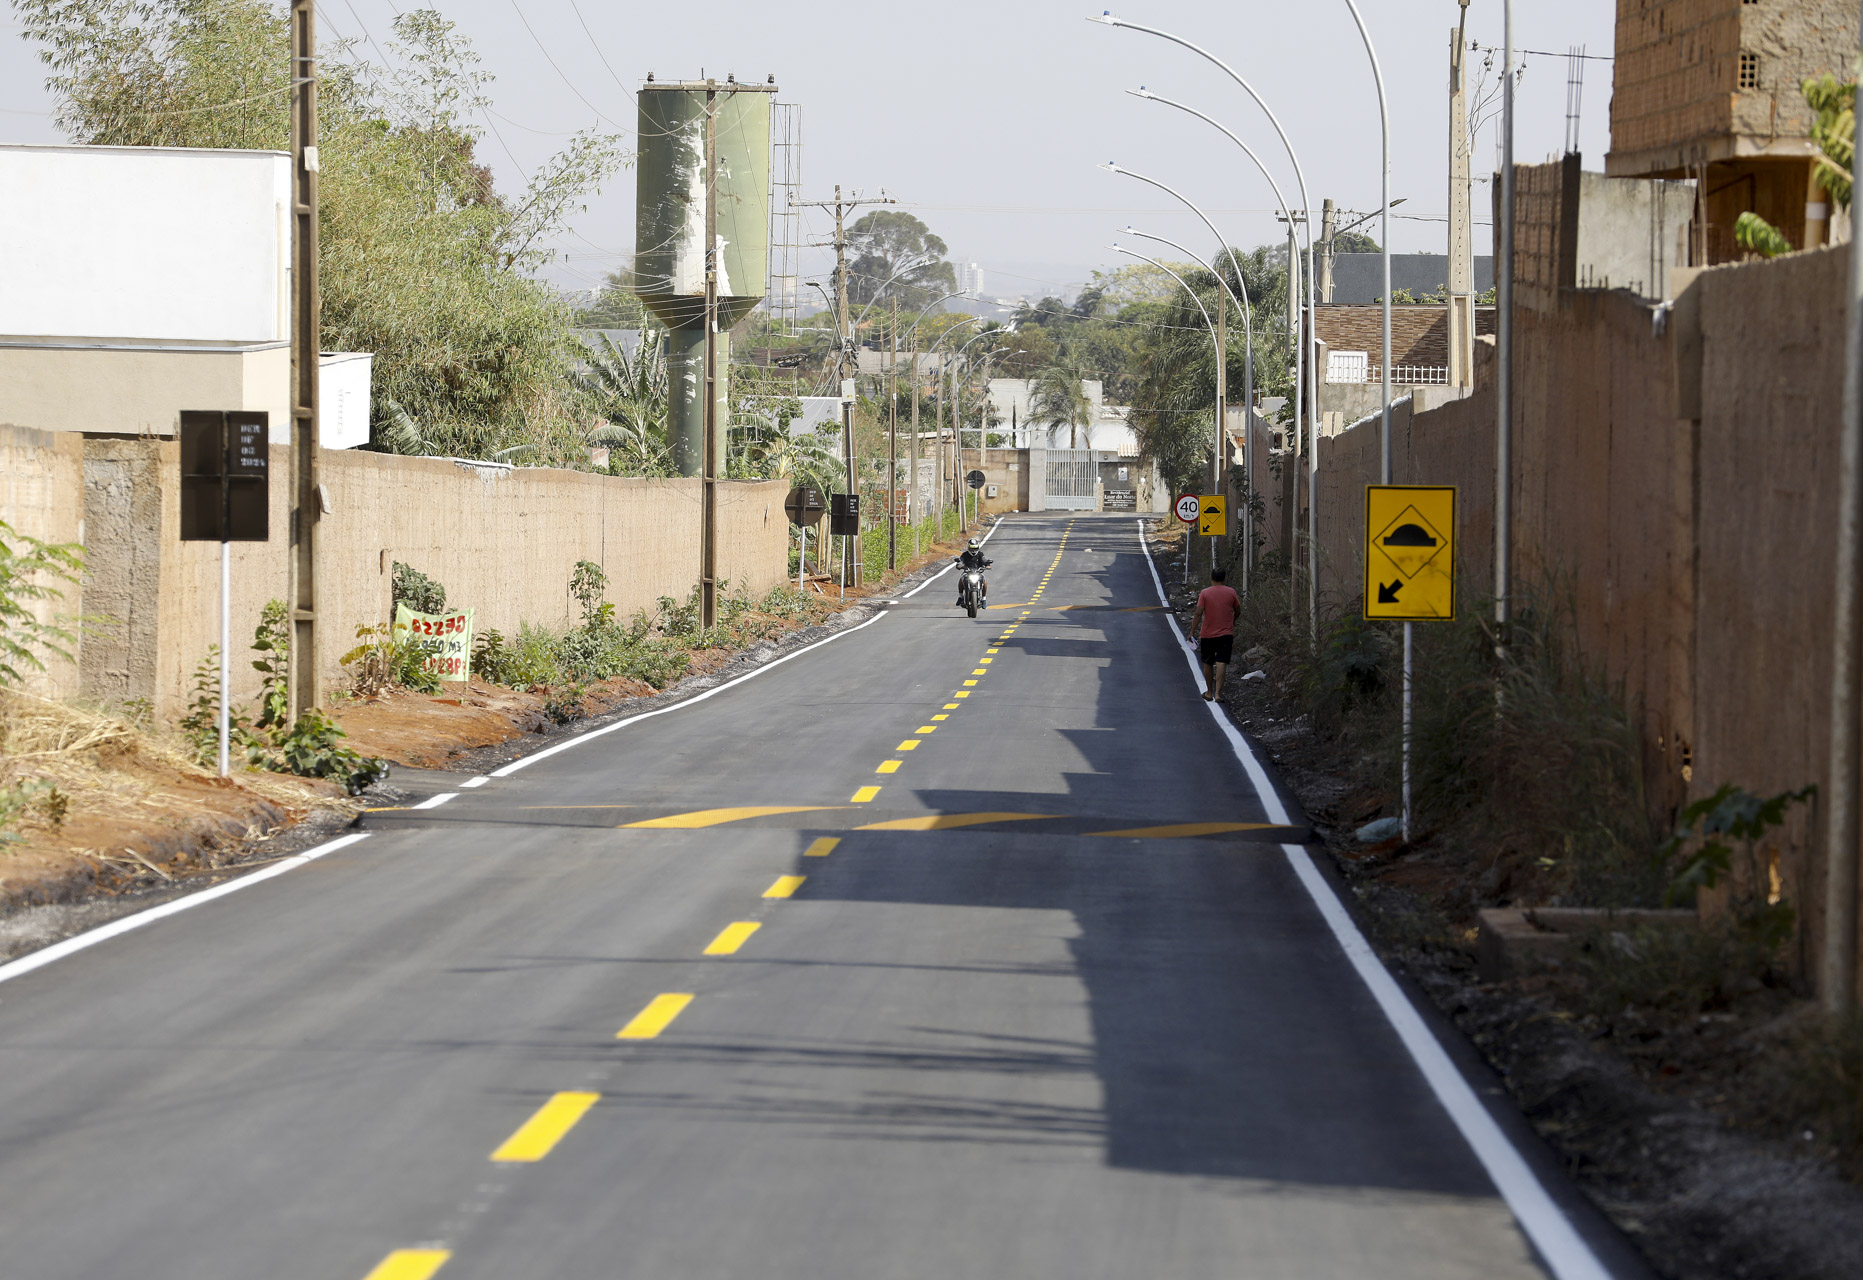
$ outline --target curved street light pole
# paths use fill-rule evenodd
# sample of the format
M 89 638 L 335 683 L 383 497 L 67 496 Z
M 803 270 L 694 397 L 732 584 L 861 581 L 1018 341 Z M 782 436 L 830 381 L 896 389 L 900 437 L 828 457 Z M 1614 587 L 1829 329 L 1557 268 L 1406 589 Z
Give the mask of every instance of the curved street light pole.
M 1382 485 L 1392 484 L 1391 393 L 1392 338 L 1391 333 L 1392 301 L 1389 224 L 1391 163 L 1389 109 L 1381 68 L 1376 51 L 1355 0 L 1344 0 L 1355 22 L 1371 64 L 1378 100 L 1381 130 L 1381 258 L 1383 287 L 1381 317 L 1381 442 L 1380 473 Z M 1406 621 L 1403 625 L 1401 807 L 1402 836 L 1406 842 L 1410 839 L 1412 823 L 1411 786 L 1411 749 L 1413 709 L 1414 623 Z
M 1307 321 L 1305 387 L 1309 453 L 1309 505 L 1308 534 L 1310 635 L 1317 640 L 1317 503 L 1313 500 L 1317 469 L 1317 380 L 1313 357 L 1316 352 L 1313 273 L 1303 265 L 1302 273 L 1306 278 Z M 1274 127 L 1292 164 L 1299 188 L 1303 215 L 1309 219 L 1302 224 L 1308 261 L 1312 257 L 1311 202 L 1302 166 L 1287 134 L 1277 116 L 1251 84 L 1223 60 L 1197 44 L 1169 32 L 1121 19 L 1108 11 L 1087 20 L 1153 35 L 1195 52 L 1222 70 L 1255 101 Z M 1300 408 L 1297 385 L 1296 422 L 1296 445 L 1298 449 Z
M 1162 270 L 1180 285 L 1196 304 L 1206 323 L 1211 339 L 1218 370 L 1218 386 L 1221 387 L 1221 371 L 1225 355 L 1218 340 L 1216 325 L 1193 288 L 1177 273 L 1162 262 L 1116 244 L 1109 246 L 1113 251 L 1128 255 Z M 1216 452 L 1220 459 L 1224 432 L 1222 395 L 1218 394 L 1215 410 L 1215 430 Z M 1187 528 L 1184 567 L 1184 582 L 1188 583 L 1190 562 L 1190 532 Z
M 1131 177 L 1165 192 L 1181 203 L 1199 218 L 1228 255 L 1232 268 L 1236 271 L 1238 282 L 1242 281 L 1242 273 L 1231 246 L 1204 211 L 1180 192 L 1161 181 L 1122 167 L 1111 161 L 1098 166 L 1113 173 Z M 1211 463 L 1211 489 L 1221 490 L 1221 481 L 1224 432 L 1219 424 L 1216 444 Z M 1299 352 L 1296 346 L 1296 420 L 1299 416 L 1298 378 L 1299 362 Z M 1243 308 L 1245 320 L 1248 315 L 1248 308 Z M 1290 596 L 1290 611 L 1295 607 Z M 1252 359 L 1252 343 L 1249 351 Z M 1249 407 L 1252 413 L 1252 400 Z M 1192 253 L 1193 260 L 1198 257 Z
M 968 510 L 963 497 L 960 474 L 962 470 L 961 399 L 962 382 L 957 381 L 954 368 L 952 380 L 953 432 L 954 450 L 952 476 L 953 499 L 958 508 L 960 517 L 960 534 L 969 530 Z M 962 360 L 964 354 L 974 343 L 987 337 L 996 336 L 1013 331 L 1006 329 L 993 329 L 979 332 L 961 346 L 953 357 L 953 366 Z
M 1243 316 L 1245 332 L 1245 407 L 1243 457 L 1244 484 L 1243 509 L 1238 515 L 1244 541 L 1243 568 L 1243 595 L 1247 595 L 1250 588 L 1253 541 L 1252 521 L 1247 518 L 1251 513 L 1249 505 L 1253 495 L 1252 474 L 1252 433 L 1254 380 L 1253 375 L 1252 312 L 1245 282 L 1238 271 L 1237 283 L 1243 289 L 1240 298 L 1214 267 L 1209 267 Z M 1201 265 L 1207 265 L 1186 247 L 1171 240 L 1127 226 L 1120 232 L 1156 241 L 1186 254 Z

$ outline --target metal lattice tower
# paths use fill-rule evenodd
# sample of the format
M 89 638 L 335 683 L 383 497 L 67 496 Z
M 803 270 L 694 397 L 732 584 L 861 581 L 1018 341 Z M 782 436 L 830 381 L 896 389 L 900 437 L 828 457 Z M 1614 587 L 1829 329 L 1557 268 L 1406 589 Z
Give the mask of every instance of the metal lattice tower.
M 770 270 L 766 306 L 772 318 L 788 328 L 799 319 L 801 226 L 798 202 L 803 178 L 801 147 L 801 105 L 777 102 L 772 104 L 772 128 Z

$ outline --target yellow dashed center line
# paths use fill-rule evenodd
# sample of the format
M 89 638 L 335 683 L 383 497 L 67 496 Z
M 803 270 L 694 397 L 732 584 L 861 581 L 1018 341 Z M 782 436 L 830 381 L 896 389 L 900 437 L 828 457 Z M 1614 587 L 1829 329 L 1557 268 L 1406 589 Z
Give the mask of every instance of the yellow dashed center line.
M 959 699 L 968 698 L 971 694 L 967 691 L 961 690 L 954 693 L 952 696 Z M 965 684 L 974 685 L 976 681 L 967 681 Z
M 880 793 L 881 787 L 871 785 L 859 788 L 851 798 L 851 803 L 868 803 Z
M 968 688 L 975 687 L 978 682 L 973 679 L 963 681 L 965 687 Z M 961 693 L 954 695 L 961 697 L 969 695 L 966 694 Z
M 704 955 L 713 956 L 734 955 L 748 939 L 762 927 L 759 922 L 734 922 L 721 931 L 703 951 Z
M 813 857 L 825 857 L 831 854 L 841 841 L 839 837 L 822 837 L 814 840 L 804 852 L 804 856 Z
M 388 1254 L 368 1275 L 364 1280 L 428 1280 L 450 1259 L 451 1251 L 443 1249 L 398 1249 Z
M 900 742 L 895 749 L 903 752 L 915 750 L 920 743 L 918 739 L 908 739 Z
M 690 993 L 665 993 L 655 997 L 647 1006 L 617 1033 L 616 1039 L 654 1039 L 696 998 Z
M 792 875 L 779 876 L 762 895 L 765 899 L 786 899 L 792 897 L 805 881 L 807 877 Z
M 897 772 L 903 761 L 895 760 L 888 760 L 883 762 L 876 768 L 875 772 L 879 774 L 889 774 Z
M 936 731 L 937 725 L 934 724 L 930 725 L 923 725 L 918 727 L 915 732 L 922 735 L 927 735 Z
M 495 1162 L 533 1162 L 542 1160 L 600 1098 L 599 1092 L 557 1092 L 488 1158 Z
M 947 712 L 956 709 L 958 704 L 954 703 L 943 704 L 943 710 Z M 949 717 L 940 715 L 932 717 L 936 720 L 941 720 Z

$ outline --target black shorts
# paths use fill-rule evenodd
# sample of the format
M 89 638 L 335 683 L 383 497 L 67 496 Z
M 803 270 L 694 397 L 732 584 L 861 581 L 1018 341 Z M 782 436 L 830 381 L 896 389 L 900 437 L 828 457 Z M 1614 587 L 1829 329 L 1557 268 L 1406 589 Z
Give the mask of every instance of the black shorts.
M 1199 640 L 1199 654 L 1202 665 L 1209 666 L 1219 664 L 1227 665 L 1231 662 L 1233 647 L 1233 634 L 1215 637 L 1206 637 Z

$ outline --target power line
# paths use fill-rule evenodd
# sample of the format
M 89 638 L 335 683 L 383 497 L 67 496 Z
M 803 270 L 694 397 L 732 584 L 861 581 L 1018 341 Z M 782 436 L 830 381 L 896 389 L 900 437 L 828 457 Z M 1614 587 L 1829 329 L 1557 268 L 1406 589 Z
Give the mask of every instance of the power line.
M 624 132 L 632 132 L 624 126 L 617 123 L 605 114 L 574 85 L 556 62 L 530 24 L 516 0 L 509 0 L 510 6 L 546 59 L 572 93 L 592 109 L 599 119 Z

